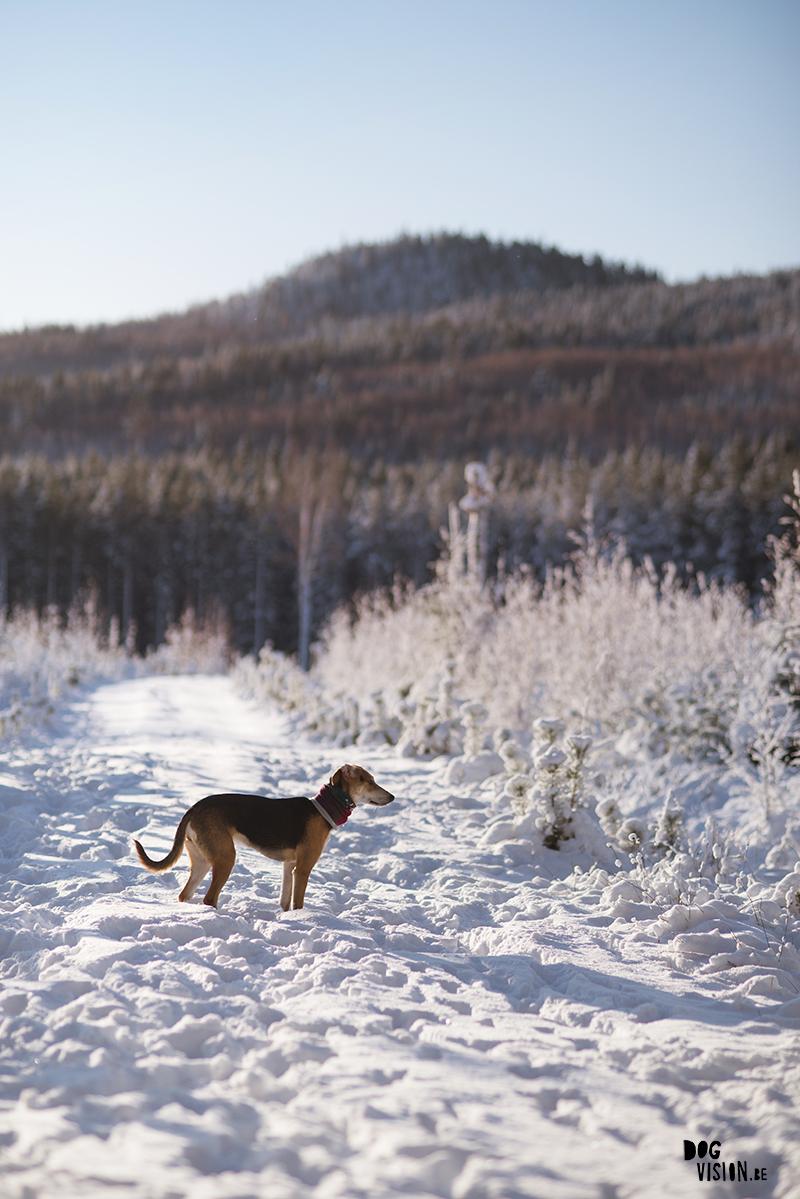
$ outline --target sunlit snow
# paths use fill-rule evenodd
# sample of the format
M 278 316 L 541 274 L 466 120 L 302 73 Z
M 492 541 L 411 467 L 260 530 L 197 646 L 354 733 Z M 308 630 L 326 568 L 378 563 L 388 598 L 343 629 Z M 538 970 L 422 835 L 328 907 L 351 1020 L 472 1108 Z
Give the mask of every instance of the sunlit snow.
M 49 741 L 43 735 L 0 755 L 2 1008 L 0 1133 L 3 1195 L 15 1199 L 122 1194 L 136 1197 L 373 1199 L 401 1195 L 481 1199 L 686 1196 L 698 1186 L 698 1161 L 684 1162 L 683 1141 L 720 1141 L 719 1163 L 745 1162 L 768 1180 L 715 1184 L 714 1195 L 794 1195 L 800 1160 L 800 968 L 789 920 L 781 941 L 753 917 L 745 897 L 696 895 L 689 905 L 642 897 L 633 882 L 563 852 L 530 855 L 530 843 L 487 838 L 489 791 L 445 784 L 446 759 L 403 759 L 389 746 L 341 750 L 299 739 L 284 718 L 239 696 L 227 677 L 145 677 L 99 686 L 65 709 Z M 367 766 L 398 798 L 388 809 L 360 810 L 330 841 L 311 877 L 305 910 L 283 914 L 277 904 L 281 867 L 243 850 L 216 910 L 176 901 L 188 864 L 159 877 L 144 872 L 131 850 L 135 834 L 156 857 L 166 850 L 185 807 L 215 789 L 311 794 L 347 758 Z

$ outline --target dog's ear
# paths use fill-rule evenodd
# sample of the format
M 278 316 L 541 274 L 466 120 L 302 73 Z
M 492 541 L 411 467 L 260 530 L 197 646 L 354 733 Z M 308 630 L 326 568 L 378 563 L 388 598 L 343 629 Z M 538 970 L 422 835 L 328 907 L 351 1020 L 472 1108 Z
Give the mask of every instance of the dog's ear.
M 341 768 L 336 771 L 331 778 L 330 782 L 332 786 L 341 787 L 344 780 L 344 774 L 342 774 L 346 768 Z

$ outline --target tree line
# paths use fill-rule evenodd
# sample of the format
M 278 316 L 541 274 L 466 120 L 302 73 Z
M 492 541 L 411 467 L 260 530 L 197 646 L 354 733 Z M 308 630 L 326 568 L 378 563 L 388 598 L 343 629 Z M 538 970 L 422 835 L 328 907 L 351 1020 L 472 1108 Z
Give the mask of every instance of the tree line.
M 142 650 L 163 640 L 166 629 L 188 608 L 201 620 L 227 621 L 233 645 L 243 653 L 256 650 L 267 641 L 302 656 L 330 611 L 362 592 L 395 585 L 400 579 L 423 584 L 442 548 L 449 503 L 464 494 L 463 459 L 399 464 L 339 452 L 320 454 L 286 446 L 227 454 L 205 450 L 152 457 L 135 453 L 105 457 L 95 452 L 53 460 L 33 454 L 0 458 L 0 607 L 68 608 L 91 588 L 107 616 Z M 796 442 L 776 436 L 756 444 L 733 438 L 716 453 L 698 442 L 684 457 L 633 448 L 594 463 L 579 453 L 539 460 L 492 451 L 487 461 L 497 489 L 490 520 L 490 573 L 526 570 L 542 576 L 550 563 L 562 563 L 574 547 L 569 532 L 579 528 L 587 513 L 600 540 L 625 541 L 635 561 L 675 562 L 688 579 L 695 573 L 742 582 L 755 596 L 770 567 L 764 551 L 767 537 L 780 532 L 784 493 L 799 454 Z

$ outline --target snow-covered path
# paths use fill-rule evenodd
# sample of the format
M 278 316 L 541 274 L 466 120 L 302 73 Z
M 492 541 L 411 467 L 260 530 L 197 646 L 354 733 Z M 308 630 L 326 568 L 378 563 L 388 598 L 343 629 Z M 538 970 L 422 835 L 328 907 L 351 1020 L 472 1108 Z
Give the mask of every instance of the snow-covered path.
M 0 815 L 2 819 L 0 1114 L 2 1194 L 12 1199 L 124 1194 L 138 1197 L 371 1199 L 399 1195 L 481 1199 L 684 1196 L 699 1186 L 697 1163 L 683 1161 L 683 1139 L 721 1141 L 719 1163 L 748 1162 L 749 1182 L 712 1182 L 715 1195 L 800 1195 L 800 1002 L 771 1010 L 740 1002 L 722 976 L 689 975 L 668 965 L 664 947 L 639 940 L 598 913 L 597 896 L 550 875 L 512 844 L 483 846 L 481 802 L 443 788 L 441 766 L 396 759 L 390 749 L 344 752 L 297 740 L 282 720 L 236 695 L 227 679 L 151 677 L 100 687 L 75 706 L 55 741 L 0 757 Z M 160 877 L 144 872 L 130 850 L 135 834 L 155 857 L 168 849 L 179 816 L 191 802 L 216 789 L 309 795 L 344 759 L 356 757 L 399 797 L 389 809 L 360 810 L 331 840 L 311 879 L 305 910 L 281 914 L 277 904 L 280 867 L 248 851 L 241 853 L 217 911 L 176 902 L 187 865 Z

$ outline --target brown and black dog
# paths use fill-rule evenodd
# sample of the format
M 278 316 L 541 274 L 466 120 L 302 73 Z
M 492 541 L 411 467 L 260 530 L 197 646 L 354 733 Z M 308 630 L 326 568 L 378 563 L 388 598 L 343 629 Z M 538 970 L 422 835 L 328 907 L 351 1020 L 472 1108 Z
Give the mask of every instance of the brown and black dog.
M 310 872 L 320 857 L 332 828 L 344 823 L 357 804 L 364 803 L 382 806 L 393 801 L 394 796 L 376 784 L 372 775 L 362 767 L 345 763 L 315 797 L 272 798 L 243 794 L 218 794 L 205 797 L 187 811 L 179 823 L 171 851 L 160 861 L 151 860 L 139 842 L 134 842 L 139 859 L 150 871 L 161 872 L 173 867 L 186 847 L 191 863 L 191 873 L 179 897 L 181 902 L 190 900 L 210 868 L 213 876 L 203 902 L 216 908 L 220 893 L 235 864 L 235 842 L 254 848 L 269 858 L 284 862 L 280 902 L 283 910 L 302 908 Z

